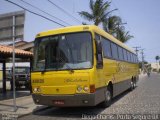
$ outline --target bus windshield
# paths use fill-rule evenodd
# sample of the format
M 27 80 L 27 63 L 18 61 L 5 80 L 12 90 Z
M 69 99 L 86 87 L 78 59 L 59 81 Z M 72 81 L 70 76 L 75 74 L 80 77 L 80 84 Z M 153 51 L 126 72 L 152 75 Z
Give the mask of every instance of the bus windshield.
M 92 67 L 92 39 L 91 34 L 88 32 L 84 33 L 76 33 L 57 35 L 44 37 L 42 38 L 38 38 L 35 40 L 34 57 L 34 62 L 33 71 L 55 70 L 77 69 L 81 69 L 90 68 Z

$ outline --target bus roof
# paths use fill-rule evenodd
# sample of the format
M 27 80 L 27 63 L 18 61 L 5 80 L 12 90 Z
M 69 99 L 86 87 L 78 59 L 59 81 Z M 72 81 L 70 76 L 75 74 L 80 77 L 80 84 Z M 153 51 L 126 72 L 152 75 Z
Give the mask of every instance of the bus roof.
M 131 52 L 135 54 L 134 50 L 126 46 L 125 44 L 118 40 L 114 37 L 98 27 L 94 25 L 81 25 L 77 26 L 73 26 L 60 28 L 46 31 L 42 32 L 39 33 L 39 35 L 38 33 L 36 37 L 38 38 L 39 37 L 43 37 L 53 35 L 67 33 L 79 32 L 84 31 L 92 31 L 99 34 L 99 35 L 103 36 L 107 38 L 113 42 L 126 49 Z

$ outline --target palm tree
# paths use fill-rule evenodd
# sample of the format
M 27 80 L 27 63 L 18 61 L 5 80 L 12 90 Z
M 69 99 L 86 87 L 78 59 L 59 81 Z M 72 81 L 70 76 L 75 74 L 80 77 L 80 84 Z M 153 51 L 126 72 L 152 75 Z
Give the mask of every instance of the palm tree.
M 156 62 L 160 59 L 160 56 L 156 56 L 156 58 L 155 56 Z
M 120 25 L 124 24 L 126 23 L 122 23 L 122 21 L 120 17 L 118 16 L 109 16 L 109 17 L 103 24 L 103 28 L 104 30 L 112 35 L 122 42 L 123 42 L 123 43 L 128 41 L 130 39 L 134 37 L 130 35 L 129 36 L 129 31 L 126 32 L 125 29 L 125 27 Z
M 103 2 L 103 0 L 96 0 L 95 2 L 92 0 L 90 0 L 90 7 L 91 13 L 84 11 L 79 12 L 80 16 L 81 16 L 89 21 L 93 21 L 96 26 L 97 24 L 97 26 L 101 23 L 105 22 L 107 17 L 112 11 L 116 10 L 118 9 L 115 9 L 111 11 L 109 11 L 109 7 L 111 2 L 105 1 L 107 2 Z
M 130 39 L 134 37 L 135 36 L 130 35 L 128 30 L 126 33 L 124 26 L 120 26 L 122 27 L 117 28 L 116 34 L 116 38 L 119 40 L 124 43 L 128 41 Z
M 122 42 L 125 42 L 134 37 L 130 35 L 129 36 L 129 31 L 125 32 L 125 30 L 121 28 L 124 28 L 124 26 L 119 27 L 122 23 L 122 21 L 120 17 L 118 16 L 110 16 L 110 12 L 111 13 L 116 10 L 118 9 L 116 9 L 109 11 L 110 3 L 112 2 L 103 2 L 103 0 L 96 0 L 95 2 L 92 0 L 90 0 L 90 8 L 91 12 L 90 13 L 85 11 L 83 11 L 79 12 L 80 16 L 81 16 L 89 21 L 93 21 L 95 25 L 97 25 L 98 26 L 101 22 L 103 25 L 103 27 L 105 31 L 111 34 L 116 37 L 116 38 Z M 82 24 L 84 24 L 83 22 Z
M 122 21 L 120 17 L 118 16 L 109 16 L 109 17 L 103 24 L 103 29 L 107 32 L 113 35 L 113 36 L 117 36 L 114 34 L 116 34 L 118 26 L 123 23 L 122 22 Z

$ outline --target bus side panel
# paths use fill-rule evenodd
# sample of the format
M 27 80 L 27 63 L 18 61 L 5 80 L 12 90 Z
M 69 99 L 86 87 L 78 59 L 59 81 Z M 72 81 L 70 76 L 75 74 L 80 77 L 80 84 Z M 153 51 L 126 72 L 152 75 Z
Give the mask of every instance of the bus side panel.
M 138 65 L 133 63 L 125 62 L 118 62 L 118 70 L 116 74 L 116 84 L 113 85 L 113 89 L 114 95 L 115 96 L 121 93 L 130 88 L 131 85 L 130 84 L 131 80 L 138 75 Z

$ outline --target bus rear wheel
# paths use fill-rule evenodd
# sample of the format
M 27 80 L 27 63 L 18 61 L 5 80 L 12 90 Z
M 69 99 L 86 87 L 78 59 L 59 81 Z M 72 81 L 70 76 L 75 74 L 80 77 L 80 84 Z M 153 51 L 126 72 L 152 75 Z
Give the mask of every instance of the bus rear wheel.
M 136 77 L 133 82 L 133 86 L 135 90 L 136 87 Z
M 110 106 L 111 104 L 112 97 L 112 93 L 110 87 L 108 87 L 105 91 L 104 97 L 105 97 L 104 103 L 103 101 L 102 103 L 102 107 L 104 107 L 105 108 Z
M 132 91 L 134 88 L 134 82 L 131 78 L 130 85 L 130 90 Z

